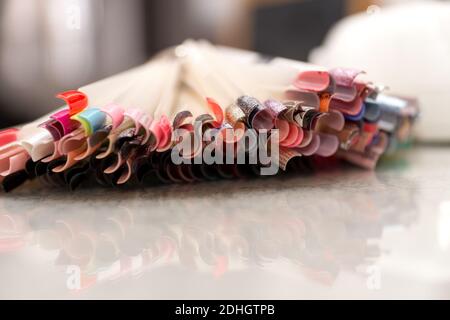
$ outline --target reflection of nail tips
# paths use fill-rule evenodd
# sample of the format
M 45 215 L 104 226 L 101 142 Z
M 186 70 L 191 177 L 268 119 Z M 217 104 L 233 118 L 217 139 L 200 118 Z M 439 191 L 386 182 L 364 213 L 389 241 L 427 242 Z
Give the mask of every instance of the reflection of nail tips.
M 89 108 L 71 117 L 71 119 L 75 120 L 80 122 L 81 126 L 83 126 L 85 133 L 85 135 L 90 136 L 102 127 L 105 122 L 106 118 L 106 113 L 97 108 Z
M 226 272 L 254 266 L 265 268 L 280 262 L 290 264 L 295 267 L 301 264 L 306 275 L 314 281 L 331 284 L 346 267 L 357 268 L 361 261 L 379 256 L 381 250 L 367 239 L 379 238 L 384 226 L 395 224 L 409 225 L 416 217 L 414 201 L 416 193 L 396 191 L 385 198 L 386 204 L 394 200 L 410 208 L 405 215 L 392 214 L 388 206 L 379 204 L 379 197 L 370 190 L 363 190 L 353 195 L 354 201 L 347 201 L 344 212 L 338 205 L 347 198 L 345 193 L 334 193 L 309 206 L 306 195 L 299 191 L 295 197 L 280 197 L 280 193 L 267 192 L 267 183 L 272 184 L 271 188 L 296 188 L 300 191 L 297 180 L 281 179 L 259 183 L 248 183 L 254 192 L 263 192 L 261 211 L 256 214 L 246 199 L 239 195 L 242 189 L 226 183 L 220 185 L 224 196 L 209 198 L 210 186 L 206 184 L 193 188 L 174 189 L 173 193 L 164 188 L 159 194 L 166 202 L 153 201 L 150 209 L 142 210 L 142 202 L 137 206 L 135 201 L 106 207 L 90 200 L 91 212 L 66 210 L 64 204 L 55 203 L 58 214 L 50 214 L 44 202 L 33 202 L 31 206 L 33 214 L 15 214 L 13 206 L 7 217 L 12 223 L 2 224 L 4 231 L 13 235 L 14 246 L 8 248 L 6 242 L 3 247 L 11 250 L 20 250 L 29 238 L 43 249 L 57 252 L 55 264 L 61 266 L 78 264 L 84 280 L 85 273 L 95 280 L 114 280 L 144 271 L 153 270 L 156 265 L 169 268 L 176 264 L 191 266 L 193 261 L 200 267 L 202 273 L 206 271 L 218 276 Z M 311 163 L 316 162 L 317 158 L 295 157 L 287 164 L 288 173 L 311 173 Z M 240 201 L 241 210 L 239 214 L 231 216 L 218 202 L 226 196 L 246 201 Z M 376 182 L 376 175 L 355 171 L 345 177 L 359 181 L 364 185 Z M 56 240 L 60 240 L 61 226 L 70 231 L 70 237 L 64 239 L 64 246 L 55 251 L 54 242 L 48 242 L 50 236 L 57 236 Z M 94 250 L 84 251 L 80 260 L 79 245 L 87 242 Z M 179 198 L 196 197 L 199 201 L 187 206 Z M 338 179 L 325 181 L 332 186 L 343 182 Z M 174 213 L 168 218 L 161 219 L 167 213 L 167 205 Z M 349 245 L 361 249 L 351 252 L 345 251 Z M 330 233 L 339 235 L 340 241 L 335 241 L 336 237 L 325 237 Z M 117 260 L 127 268 L 118 268 Z M 200 199 L 198 194 L 205 195 L 207 199 Z M 176 261 L 167 257 L 180 256 Z M 206 214 L 197 214 L 201 208 Z M 355 221 L 358 233 L 355 238 Z M 327 162 L 322 162 L 321 167 L 327 166 Z M 93 280 L 90 285 L 99 284 Z M 298 210 L 303 205 L 306 210 Z M 335 257 L 330 262 L 330 254 Z M 223 232 L 231 228 L 232 232 Z M 273 207 L 280 209 L 274 212 Z M 30 237 L 37 234 L 41 237 Z M 328 213 L 334 208 L 333 214 Z
M 71 191 L 93 180 L 103 185 L 191 183 L 197 181 L 238 178 L 261 175 L 260 169 L 268 166 L 260 159 L 252 164 L 206 164 L 202 158 L 205 147 L 215 147 L 212 156 L 223 161 L 228 155 L 225 146 L 232 146 L 235 151 L 245 152 L 248 161 L 252 153 L 262 151 L 257 141 L 260 133 L 269 131 L 268 138 L 273 143 L 276 136 L 280 152 L 278 161 L 281 169 L 298 171 L 314 169 L 308 164 L 317 162 L 310 159 L 329 159 L 340 158 L 362 167 L 373 169 L 380 157 L 410 140 L 412 127 L 419 112 L 416 100 L 385 94 L 385 87 L 363 81 L 360 70 L 339 68 L 328 71 L 285 59 L 272 59 L 257 67 L 251 59 L 245 63 L 246 72 L 236 69 L 236 75 L 241 73 L 242 80 L 233 76 L 233 70 L 237 66 L 232 58 L 224 64 L 230 73 L 215 74 L 223 69 L 207 65 L 216 59 L 226 59 L 227 55 L 215 57 L 215 48 L 210 48 L 201 66 L 190 65 L 188 75 L 174 77 L 174 82 L 153 92 L 164 92 L 163 98 L 153 99 L 152 104 L 157 104 L 157 112 L 145 111 L 136 95 L 123 92 L 113 99 L 119 104 L 88 106 L 88 96 L 81 91 L 71 90 L 57 95 L 66 103 L 64 107 L 52 113 L 48 119 L 37 123 L 41 128 L 35 133 L 21 129 L 0 130 L 0 182 L 8 192 L 34 177 L 50 186 L 67 186 Z M 198 104 L 179 112 L 170 112 L 173 98 L 182 87 L 191 83 L 192 91 L 198 95 Z M 177 144 L 194 137 L 198 133 L 210 138 L 198 144 L 192 143 L 194 150 L 177 152 L 185 161 L 200 158 L 200 162 L 195 164 L 175 164 L 172 159 L 172 152 Z M 113 78 L 93 85 L 102 88 L 102 100 L 86 86 L 91 102 L 105 101 L 108 84 Z M 277 73 L 278 63 L 285 64 L 287 82 L 280 67 L 280 78 Z M 187 133 L 177 140 L 176 129 L 183 129 Z M 212 72 L 206 81 L 200 78 L 205 70 Z M 138 90 L 132 86 L 128 89 L 135 94 Z M 145 91 L 146 95 L 153 88 L 150 84 Z M 210 91 L 217 93 L 217 97 L 209 97 Z M 258 99 L 247 94 L 254 91 Z M 160 65 L 156 59 L 149 64 Z M 194 126 L 196 120 L 202 124 L 198 127 Z M 251 78 L 253 70 L 258 77 Z M 158 105 L 159 100 L 169 103 Z M 264 68 L 269 71 L 266 78 Z M 128 83 L 124 77 L 121 83 Z M 289 68 L 296 73 L 287 72 Z M 130 108 L 133 104 L 139 107 Z

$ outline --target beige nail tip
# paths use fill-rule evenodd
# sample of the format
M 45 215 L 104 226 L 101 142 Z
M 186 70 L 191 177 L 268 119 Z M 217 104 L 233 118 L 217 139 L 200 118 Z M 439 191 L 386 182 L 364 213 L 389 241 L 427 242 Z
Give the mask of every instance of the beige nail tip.
M 105 174 L 109 174 L 113 173 L 119 169 L 124 163 L 125 161 L 120 154 L 119 155 L 118 153 L 116 162 L 104 170 L 104 171 Z
M 58 173 L 62 172 L 70 168 L 75 165 L 78 161 L 75 160 L 76 155 L 77 156 L 85 150 L 85 146 L 82 147 L 76 150 L 69 152 L 67 155 L 66 163 L 57 167 L 53 168 L 52 172 Z

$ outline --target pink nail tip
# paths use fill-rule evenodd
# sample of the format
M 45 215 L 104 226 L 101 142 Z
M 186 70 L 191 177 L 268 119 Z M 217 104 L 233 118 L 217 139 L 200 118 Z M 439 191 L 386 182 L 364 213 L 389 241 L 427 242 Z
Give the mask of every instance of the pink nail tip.
M 117 128 L 123 121 L 124 117 L 124 109 L 118 105 L 114 104 L 111 104 L 106 106 L 101 109 L 104 112 L 109 116 L 111 120 L 112 128 L 113 129 Z
M 300 73 L 297 78 L 294 82 L 294 86 L 300 89 L 311 91 L 318 92 L 324 91 L 330 84 L 330 76 L 328 72 L 322 71 L 306 71 Z

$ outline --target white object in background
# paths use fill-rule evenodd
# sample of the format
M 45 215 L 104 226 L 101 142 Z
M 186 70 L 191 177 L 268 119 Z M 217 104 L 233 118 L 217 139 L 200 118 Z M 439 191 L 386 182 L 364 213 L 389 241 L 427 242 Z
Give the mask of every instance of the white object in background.
M 329 33 L 323 45 L 312 51 L 310 58 L 311 62 L 329 67 L 344 66 L 358 68 L 366 71 L 374 81 L 388 84 L 392 92 L 405 95 L 418 97 L 421 108 L 421 116 L 417 124 L 415 132 L 418 139 L 422 141 L 447 142 L 450 140 L 450 2 L 420 1 L 412 3 L 389 6 L 348 17 L 339 22 Z

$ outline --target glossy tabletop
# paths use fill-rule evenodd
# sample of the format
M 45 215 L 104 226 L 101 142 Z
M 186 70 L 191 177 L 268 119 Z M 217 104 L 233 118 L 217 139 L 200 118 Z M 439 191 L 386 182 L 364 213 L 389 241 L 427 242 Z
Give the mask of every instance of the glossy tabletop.
M 0 193 L 0 299 L 34 298 L 53 299 L 99 298 L 104 299 L 243 299 L 388 298 L 450 298 L 450 147 L 416 147 L 389 161 L 383 162 L 375 172 L 353 169 L 329 170 L 320 174 L 287 176 L 237 181 L 224 181 L 128 190 L 92 188 L 71 192 L 43 187 L 34 181 L 9 194 Z

